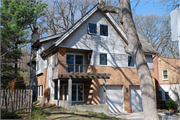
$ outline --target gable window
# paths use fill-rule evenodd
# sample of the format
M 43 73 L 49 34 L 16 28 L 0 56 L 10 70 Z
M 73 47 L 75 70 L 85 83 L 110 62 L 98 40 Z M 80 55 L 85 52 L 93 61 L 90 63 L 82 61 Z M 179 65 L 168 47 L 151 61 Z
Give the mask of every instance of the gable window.
M 131 56 L 128 56 L 128 66 L 131 67 L 135 67 L 133 59 Z
M 41 85 L 39 86 L 38 87 L 38 97 L 42 97 L 43 95 L 43 86 Z
M 88 33 L 91 34 L 97 34 L 97 24 L 92 23 L 88 23 Z
M 163 80 L 168 80 L 168 70 L 163 70 Z
M 100 65 L 107 65 L 107 54 L 102 54 L 101 52 L 100 57 Z
M 108 26 L 106 25 L 100 25 L 100 35 L 104 36 L 108 36 Z

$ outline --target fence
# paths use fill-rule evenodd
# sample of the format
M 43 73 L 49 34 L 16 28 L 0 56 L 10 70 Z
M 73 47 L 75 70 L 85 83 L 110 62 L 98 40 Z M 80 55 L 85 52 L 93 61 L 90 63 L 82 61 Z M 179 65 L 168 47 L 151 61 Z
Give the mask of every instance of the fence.
M 20 90 L 21 89 L 17 90 L 13 90 L 13 91 L 8 89 L 6 90 L 1 90 L 0 99 L 1 97 L 0 105 L 2 113 L 3 112 L 14 112 L 16 111 L 20 113 L 25 112 L 25 113 L 27 112 L 31 112 L 32 110 L 32 96 L 33 98 L 32 90 L 28 89 Z

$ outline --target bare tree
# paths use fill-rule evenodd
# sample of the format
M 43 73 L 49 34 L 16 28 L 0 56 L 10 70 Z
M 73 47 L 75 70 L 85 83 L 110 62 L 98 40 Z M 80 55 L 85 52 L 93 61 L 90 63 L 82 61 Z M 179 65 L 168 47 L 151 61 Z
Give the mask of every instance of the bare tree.
M 138 73 L 140 80 L 141 85 L 140 86 L 141 91 L 142 95 L 143 105 L 144 119 L 147 120 L 151 119 L 152 120 L 158 120 L 159 118 L 157 112 L 155 98 L 155 94 L 154 87 L 151 74 L 149 69 L 147 63 L 144 53 L 142 49 L 142 46 L 139 40 L 135 26 L 134 22 L 133 21 L 131 9 L 130 4 L 130 0 L 119 0 L 120 4 L 120 7 L 110 6 L 106 6 L 104 2 L 101 0 L 99 0 L 100 5 L 99 3 L 98 7 L 104 12 L 108 12 L 117 13 L 121 19 L 127 39 L 128 44 L 125 48 L 126 53 L 130 54 L 132 57 L 135 63 Z
M 177 58 L 178 53 L 177 52 L 178 46 L 177 42 L 172 42 L 171 39 L 171 34 L 170 19 L 169 15 L 160 15 L 153 14 L 149 15 L 144 15 L 146 16 L 138 15 L 134 15 L 134 20 L 136 27 L 137 31 L 155 48 L 160 54 L 161 56 L 166 57 L 170 57 Z

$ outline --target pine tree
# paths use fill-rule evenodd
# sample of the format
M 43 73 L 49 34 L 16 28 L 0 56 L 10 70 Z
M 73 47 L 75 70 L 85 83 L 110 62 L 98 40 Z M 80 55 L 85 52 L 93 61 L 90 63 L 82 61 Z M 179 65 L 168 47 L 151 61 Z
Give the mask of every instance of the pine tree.
M 18 78 L 16 79 L 21 78 L 19 80 L 23 81 L 19 74 L 20 69 L 18 65 L 18 60 L 21 59 L 22 55 L 22 46 L 24 45 L 31 41 L 28 41 L 27 39 L 30 29 L 31 26 L 36 24 L 37 19 L 42 15 L 42 12 L 47 5 L 46 4 L 41 2 L 37 2 L 34 0 L 24 0 L 16 1 L 18 0 L 13 0 L 11 1 L 2 1 L 1 4 L 1 86 L 2 88 L 6 88 L 10 84 L 13 79 Z

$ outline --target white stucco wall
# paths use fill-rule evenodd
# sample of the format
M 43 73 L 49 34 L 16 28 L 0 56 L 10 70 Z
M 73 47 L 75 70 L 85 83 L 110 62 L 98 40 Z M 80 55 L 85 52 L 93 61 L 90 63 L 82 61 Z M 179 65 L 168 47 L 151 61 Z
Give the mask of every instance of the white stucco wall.
M 165 97 L 165 92 L 169 92 L 169 96 L 172 100 L 177 101 L 178 97 L 180 94 L 180 84 L 169 84 L 167 85 L 160 85 L 160 89 L 162 92 L 162 100 L 166 100 Z

